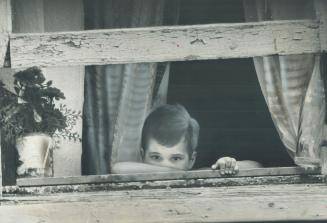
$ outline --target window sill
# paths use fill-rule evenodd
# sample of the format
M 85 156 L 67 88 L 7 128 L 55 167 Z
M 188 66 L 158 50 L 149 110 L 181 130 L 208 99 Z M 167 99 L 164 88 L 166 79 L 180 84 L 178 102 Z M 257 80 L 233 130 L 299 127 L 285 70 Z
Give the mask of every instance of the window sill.
M 0 219 L 10 219 L 10 222 L 66 222 L 110 222 L 133 222 L 253 222 L 291 220 L 297 221 L 320 220 L 327 220 L 326 208 L 327 190 L 324 177 L 319 170 L 304 170 L 298 167 L 285 167 L 283 168 L 267 168 L 243 170 L 236 176 L 230 177 L 221 177 L 217 171 L 205 170 L 184 172 L 128 175 L 110 175 L 96 176 L 20 179 L 17 186 L 11 187 L 3 187 L 3 196 L 0 202 Z
M 125 174 L 96 175 L 73 177 L 30 178 L 17 179 L 17 186 L 11 186 L 3 187 L 3 195 L 33 194 L 35 195 L 42 194 L 47 194 L 67 192 L 87 192 L 104 191 L 125 190 L 148 189 L 180 188 L 189 187 L 218 187 L 235 186 L 258 185 L 293 184 L 304 184 L 323 183 L 325 178 L 320 173 L 319 169 L 306 170 L 299 167 L 281 167 L 277 168 L 264 168 L 241 170 L 237 175 L 229 176 L 221 176 L 218 171 L 209 170 L 183 171 L 165 173 Z
M 17 196 L 5 197 L 1 200 L 0 219 L 9 219 L 4 222 L 72 222 L 76 223 L 93 222 L 176 222 L 258 222 L 290 220 L 299 222 L 312 220 L 326 222 L 327 188 L 325 184 L 290 184 L 268 185 L 251 185 L 239 187 L 217 187 L 175 188 L 135 190 L 107 191 L 72 193 L 38 196 Z

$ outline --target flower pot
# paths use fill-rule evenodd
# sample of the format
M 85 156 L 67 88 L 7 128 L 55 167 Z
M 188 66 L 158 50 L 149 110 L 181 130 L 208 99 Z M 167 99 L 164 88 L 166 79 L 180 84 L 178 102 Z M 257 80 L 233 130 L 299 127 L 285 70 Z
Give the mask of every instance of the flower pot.
M 17 173 L 18 177 L 45 177 L 53 175 L 52 164 L 51 160 L 52 154 L 53 141 L 51 137 L 45 134 L 41 134 L 35 133 L 36 134 L 31 134 L 23 136 L 17 139 L 16 144 L 19 160 L 21 164 L 17 169 Z

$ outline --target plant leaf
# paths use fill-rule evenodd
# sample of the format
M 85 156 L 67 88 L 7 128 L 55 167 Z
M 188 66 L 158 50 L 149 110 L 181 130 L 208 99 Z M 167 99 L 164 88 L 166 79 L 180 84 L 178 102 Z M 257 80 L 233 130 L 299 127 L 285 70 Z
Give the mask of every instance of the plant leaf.
M 52 85 L 53 81 L 51 80 L 49 81 L 45 84 L 49 87 Z
M 20 89 L 18 87 L 14 87 L 15 92 L 18 94 L 19 94 Z

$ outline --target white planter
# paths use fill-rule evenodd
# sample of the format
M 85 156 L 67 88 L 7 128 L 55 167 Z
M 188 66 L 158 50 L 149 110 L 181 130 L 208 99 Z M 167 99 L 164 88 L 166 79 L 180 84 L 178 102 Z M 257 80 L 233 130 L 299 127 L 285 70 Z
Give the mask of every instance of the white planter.
M 51 137 L 47 135 L 35 133 L 36 134 L 31 134 L 18 138 L 16 143 L 16 147 L 18 152 L 19 160 L 22 164 L 17 168 L 17 173 L 18 177 L 45 177 L 53 175 L 51 158 L 52 154 L 53 141 Z

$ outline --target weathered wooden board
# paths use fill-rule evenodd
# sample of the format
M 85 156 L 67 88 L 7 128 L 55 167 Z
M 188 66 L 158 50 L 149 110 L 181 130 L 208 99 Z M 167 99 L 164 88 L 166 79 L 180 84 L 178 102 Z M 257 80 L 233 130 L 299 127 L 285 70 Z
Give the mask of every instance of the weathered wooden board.
M 11 23 L 11 5 L 10 0 L 0 0 L 0 67 L 3 67 L 5 62 L 5 58 L 7 50 L 9 39 L 9 35 L 11 31 L 12 24 Z
M 107 191 L 108 192 L 59 194 L 47 196 L 24 196 L 8 197 L 1 201 L 0 218 L 1 223 L 11 223 L 22 222 L 26 223 L 45 222 L 63 222 L 67 223 L 92 222 L 168 222 L 241 222 L 289 220 L 327 220 L 326 204 L 327 198 L 327 188 L 325 184 L 297 184 L 293 185 L 245 186 L 241 187 L 191 188 L 172 188 L 151 190 Z
M 320 23 L 320 30 L 319 34 L 321 43 L 321 47 L 325 52 L 327 49 L 327 13 L 326 15 L 327 9 L 327 2 L 323 0 L 316 0 L 314 1 L 315 5 L 316 15 Z
M 231 177 L 221 178 L 223 177 L 210 178 L 167 180 L 157 180 L 125 182 L 96 183 L 61 185 L 26 186 L 7 186 L 3 187 L 3 194 L 6 196 L 29 195 L 41 195 L 61 193 L 84 192 L 112 191 L 123 190 L 159 189 L 178 188 L 205 187 L 222 187 L 237 186 L 260 185 L 269 185 L 292 184 L 308 184 L 325 183 L 326 181 L 323 175 L 316 174 L 310 175 L 293 175 L 279 176 L 235 177 Z
M 158 173 L 123 174 L 99 175 L 93 175 L 78 177 L 64 177 L 42 178 L 22 178 L 17 180 L 17 186 L 55 185 L 81 184 L 90 183 L 95 183 L 118 182 L 147 181 L 159 180 L 188 179 L 201 179 L 222 177 L 219 173 L 219 171 L 209 170 L 198 170 L 194 171 L 180 171 L 165 173 L 166 172 Z M 240 172 L 233 177 L 260 176 L 281 176 L 285 175 L 306 174 L 316 174 L 320 173 L 318 169 L 306 170 L 299 167 L 281 167 L 279 168 L 266 168 L 248 169 L 240 170 Z
M 5 59 L 8 45 L 9 39 L 9 35 L 4 33 L 3 31 L 2 33 L 0 29 L 0 67 L 4 67 L 5 63 Z M 1 15 L 1 11 L 0 13 Z
M 319 25 L 316 21 L 308 20 L 298 20 L 294 21 L 280 21 L 253 23 L 216 24 L 187 26 L 120 29 L 77 32 L 34 34 L 15 34 L 10 37 L 12 67 L 26 67 L 35 65 L 46 66 L 52 66 L 104 64 L 151 62 L 197 60 L 262 56 L 274 54 L 295 54 L 320 52 Z

